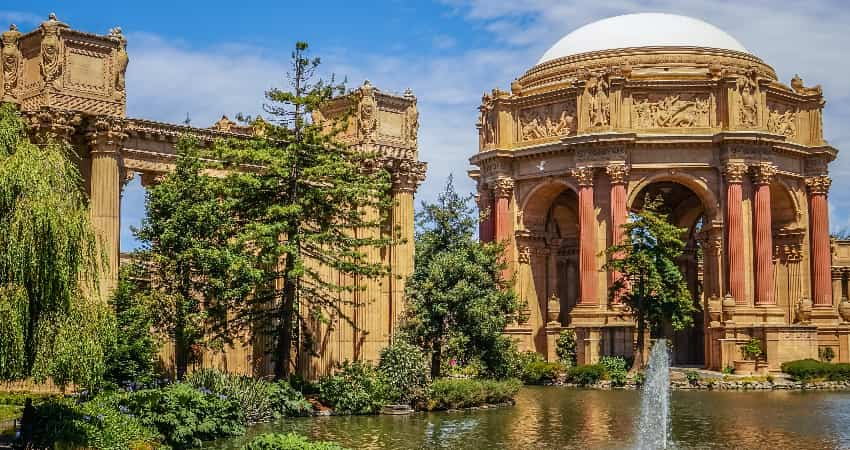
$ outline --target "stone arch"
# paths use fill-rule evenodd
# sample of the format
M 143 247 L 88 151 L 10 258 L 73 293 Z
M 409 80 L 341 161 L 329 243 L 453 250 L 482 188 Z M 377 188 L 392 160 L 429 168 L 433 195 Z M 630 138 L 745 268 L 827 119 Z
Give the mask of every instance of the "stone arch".
M 577 194 L 578 190 L 576 186 L 569 181 L 563 178 L 552 178 L 536 184 L 523 197 L 519 202 L 522 215 L 522 220 L 519 226 L 523 229 L 531 229 L 545 226 L 552 204 L 564 191 L 571 190 Z
M 795 227 L 804 225 L 799 223 L 803 216 L 798 197 L 786 181 L 779 177 L 775 177 L 770 185 L 771 199 L 771 217 L 773 223 L 782 226 L 791 226 Z
M 719 209 L 719 202 L 715 194 L 704 180 L 695 176 L 682 172 L 660 172 L 642 178 L 637 184 L 633 186 L 628 195 L 627 205 L 631 209 L 637 199 L 638 194 L 653 183 L 668 181 L 683 185 L 692 191 L 701 200 L 705 213 L 705 217 L 708 222 L 710 220 L 717 221 L 722 219 Z

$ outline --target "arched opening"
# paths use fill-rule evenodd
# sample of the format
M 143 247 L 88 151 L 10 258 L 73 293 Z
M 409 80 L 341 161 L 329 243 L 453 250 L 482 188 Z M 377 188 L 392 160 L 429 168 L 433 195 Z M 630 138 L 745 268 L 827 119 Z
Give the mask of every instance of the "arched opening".
M 668 212 L 671 223 L 684 229 L 682 238 L 685 243 L 685 249 L 678 261 L 679 267 L 686 281 L 693 300 L 698 306 L 698 311 L 693 314 L 693 326 L 676 332 L 670 323 L 665 324 L 662 331 L 663 335 L 672 341 L 673 349 L 672 359 L 674 364 L 681 365 L 703 366 L 705 362 L 705 315 L 702 298 L 703 286 L 703 253 L 701 243 L 701 230 L 707 216 L 705 206 L 699 196 L 690 188 L 676 181 L 663 180 L 653 182 L 642 187 L 635 197 L 630 210 L 636 213 L 641 211 L 647 197 L 662 199 L 662 209 Z

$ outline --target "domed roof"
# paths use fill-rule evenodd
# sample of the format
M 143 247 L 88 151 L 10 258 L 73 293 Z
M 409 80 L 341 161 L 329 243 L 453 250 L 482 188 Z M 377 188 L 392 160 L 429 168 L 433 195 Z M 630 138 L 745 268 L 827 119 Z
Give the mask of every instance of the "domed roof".
M 538 64 L 564 57 L 583 53 L 613 49 L 644 47 L 698 47 L 731 50 L 746 53 L 750 52 L 732 36 L 715 26 L 694 18 L 679 15 L 659 13 L 639 13 L 612 17 L 585 25 L 568 34 L 544 53 Z

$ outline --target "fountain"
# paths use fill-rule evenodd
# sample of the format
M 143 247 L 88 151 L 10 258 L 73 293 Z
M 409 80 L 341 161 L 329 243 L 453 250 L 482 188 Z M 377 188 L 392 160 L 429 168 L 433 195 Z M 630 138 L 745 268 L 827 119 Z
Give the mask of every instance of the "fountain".
M 637 425 L 637 450 L 652 450 L 672 448 L 670 437 L 670 389 L 669 358 L 667 344 L 665 339 L 658 339 L 654 344 L 651 350 L 642 393 L 640 415 Z

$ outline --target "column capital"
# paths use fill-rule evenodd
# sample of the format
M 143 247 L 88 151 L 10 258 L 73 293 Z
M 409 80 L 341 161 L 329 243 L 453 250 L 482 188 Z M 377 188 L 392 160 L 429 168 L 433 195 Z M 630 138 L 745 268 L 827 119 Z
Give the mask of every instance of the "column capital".
M 24 112 L 23 115 L 27 120 L 30 131 L 38 144 L 45 144 L 51 137 L 68 142 L 78 126 L 82 123 L 82 116 L 78 113 L 71 111 L 43 106 L 37 110 Z
M 742 163 L 732 162 L 727 162 L 723 168 L 723 172 L 726 178 L 727 183 L 739 184 L 743 182 L 743 177 L 747 172 L 747 168 L 746 164 Z
M 577 181 L 580 186 L 593 186 L 593 182 L 595 169 L 592 167 L 579 167 L 571 170 L 571 174 Z
M 752 174 L 753 180 L 756 184 L 761 185 L 769 185 L 773 180 L 777 172 L 777 168 L 774 164 L 770 163 L 761 163 L 752 167 Z
M 625 184 L 627 180 L 630 169 L 630 167 L 625 164 L 611 164 L 606 167 L 606 172 L 610 179 L 612 184 Z
M 503 177 L 495 180 L 492 184 L 494 193 L 497 198 L 508 198 L 512 195 L 515 184 L 514 180 L 511 178 Z
M 86 136 L 89 142 L 91 153 L 116 153 L 120 152 L 123 142 L 128 136 L 125 130 L 126 124 L 126 120 L 122 118 L 113 116 L 97 116 L 90 119 L 86 131 Z
M 393 159 L 385 166 L 391 175 L 393 191 L 398 192 L 415 192 L 419 186 L 425 179 L 427 167 L 428 163 L 404 159 Z
M 830 188 L 832 181 L 830 177 L 826 175 L 815 176 L 806 178 L 805 182 L 811 194 L 827 194 Z

